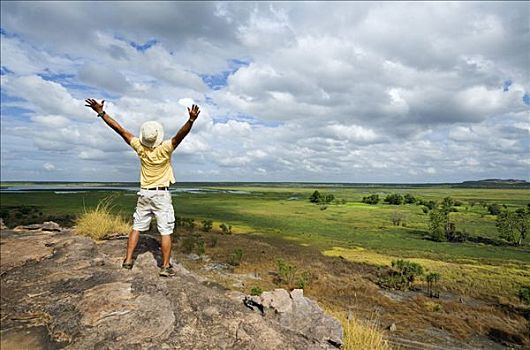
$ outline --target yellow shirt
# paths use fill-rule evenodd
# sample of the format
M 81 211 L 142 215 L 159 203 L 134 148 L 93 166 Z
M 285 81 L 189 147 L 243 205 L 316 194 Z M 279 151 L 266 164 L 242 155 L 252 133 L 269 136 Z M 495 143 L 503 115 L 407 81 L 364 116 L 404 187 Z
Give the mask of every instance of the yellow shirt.
M 165 140 L 158 146 L 152 149 L 144 146 L 137 137 L 131 139 L 130 145 L 135 150 L 139 157 L 141 162 L 141 173 L 140 180 L 142 188 L 160 187 L 164 187 L 168 186 L 175 181 L 171 164 L 171 156 L 174 149 L 171 140 Z

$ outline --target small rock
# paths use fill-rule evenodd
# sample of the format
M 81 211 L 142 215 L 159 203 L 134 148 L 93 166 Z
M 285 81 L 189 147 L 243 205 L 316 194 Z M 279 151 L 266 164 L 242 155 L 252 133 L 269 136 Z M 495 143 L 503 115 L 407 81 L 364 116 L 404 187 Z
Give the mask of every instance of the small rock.
M 0 218 L 0 230 L 5 230 L 9 228 L 4 224 L 3 218 Z
M 21 225 L 17 226 L 12 230 L 16 232 L 33 231 L 49 231 L 58 232 L 62 229 L 60 225 L 52 221 L 48 221 L 41 224 Z
M 41 230 L 46 231 L 61 231 L 61 226 L 58 224 L 52 221 L 47 221 L 49 222 L 44 222 L 41 226 Z
M 188 253 L 187 258 L 193 261 L 196 261 L 200 259 L 200 256 L 196 254 L 192 253 L 190 254 L 189 255 Z
M 393 323 L 389 326 L 389 330 L 392 332 L 396 331 L 397 329 L 397 327 L 395 323 Z
M 290 296 L 288 292 L 284 289 L 275 289 L 272 295 L 272 300 L 269 306 L 276 310 L 276 312 L 281 313 L 287 312 L 292 310 L 292 301 Z

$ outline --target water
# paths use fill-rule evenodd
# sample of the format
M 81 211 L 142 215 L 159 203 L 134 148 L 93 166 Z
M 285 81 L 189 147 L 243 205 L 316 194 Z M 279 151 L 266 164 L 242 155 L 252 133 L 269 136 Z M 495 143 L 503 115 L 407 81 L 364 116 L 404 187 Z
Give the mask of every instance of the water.
M 139 187 L 131 186 L 97 186 L 69 185 L 53 184 L 49 185 L 43 184 L 38 184 L 34 185 L 25 185 L 7 186 L 0 188 L 0 193 L 17 193 L 40 192 L 53 192 L 56 194 L 70 194 L 90 192 L 105 191 L 103 192 L 114 191 L 138 192 Z M 199 187 L 193 188 L 182 188 L 179 187 L 175 188 L 170 188 L 170 193 L 189 193 L 196 194 L 219 193 L 224 193 L 245 195 L 252 194 L 248 191 L 216 189 Z

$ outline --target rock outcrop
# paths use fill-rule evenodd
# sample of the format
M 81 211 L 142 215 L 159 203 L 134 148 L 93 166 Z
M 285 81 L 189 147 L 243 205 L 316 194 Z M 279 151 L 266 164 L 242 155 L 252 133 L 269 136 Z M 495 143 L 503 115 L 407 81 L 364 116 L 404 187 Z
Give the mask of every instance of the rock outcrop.
M 280 289 L 254 297 L 226 289 L 187 270 L 176 263 L 177 276 L 165 279 L 158 276 L 159 252 L 158 241 L 148 236 L 142 236 L 135 265 L 130 271 L 120 268 L 126 242 L 120 239 L 111 240 L 101 244 L 64 230 L 48 230 L 32 228 L 32 232 L 1 231 L 1 317 L 2 345 L 10 344 L 9 333 L 13 330 L 47 329 L 52 347 L 63 347 L 68 349 L 336 349 L 341 345 L 342 329 L 337 320 L 323 313 L 315 302 L 304 297 L 302 290 L 287 291 Z

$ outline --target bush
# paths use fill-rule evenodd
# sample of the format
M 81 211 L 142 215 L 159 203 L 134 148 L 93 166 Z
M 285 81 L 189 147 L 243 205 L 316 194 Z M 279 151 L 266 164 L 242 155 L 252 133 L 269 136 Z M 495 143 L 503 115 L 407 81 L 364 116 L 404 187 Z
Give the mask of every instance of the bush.
M 297 267 L 288 263 L 282 259 L 277 259 L 277 278 L 278 276 L 277 283 L 280 284 L 286 284 L 290 290 L 293 288 L 296 274 L 297 270 Z
M 238 248 L 239 249 L 235 249 L 232 254 L 228 257 L 228 264 L 232 265 L 233 266 L 239 266 L 242 260 L 243 255 L 243 251 L 242 250 Z
M 403 196 L 400 194 L 394 193 L 396 194 L 390 194 L 385 197 L 384 202 L 385 202 L 392 205 L 401 205 L 403 202 Z
M 506 210 L 501 212 L 497 217 L 496 225 L 500 235 L 500 237 L 506 240 L 511 243 L 515 243 L 517 245 L 521 245 L 526 238 L 530 229 L 530 212 L 523 209 L 518 209 L 514 212 Z
M 200 236 L 196 242 L 196 253 L 200 256 L 204 255 L 205 253 L 205 243 L 204 241 Z
M 232 226 L 230 225 L 227 226 L 225 223 L 221 223 L 223 224 L 220 224 L 220 229 L 221 229 L 223 234 L 232 234 Z
M 528 305 L 530 305 L 530 286 L 522 286 L 519 291 L 519 294 L 518 294 L 520 301 Z
M 194 218 L 190 218 L 180 217 L 176 216 L 178 217 L 175 217 L 175 225 L 178 227 L 182 227 L 187 229 L 191 232 L 194 228 L 195 227 Z
M 218 237 L 214 236 L 210 236 L 212 237 L 209 237 L 208 244 L 209 247 L 213 247 L 217 246 L 218 241 Z
M 416 198 L 412 195 L 407 193 L 407 194 L 404 195 L 404 202 L 407 204 L 412 204 L 416 202 Z
M 182 241 L 181 249 L 183 253 L 188 254 L 192 253 L 195 247 L 195 246 L 197 239 L 194 235 L 188 235 L 184 237 Z
M 371 194 L 373 195 L 363 197 L 362 202 L 367 204 L 376 205 L 379 201 L 379 195 L 375 194 Z
M 487 207 L 487 209 L 491 216 L 492 215 L 499 215 L 501 212 L 501 208 L 498 204 L 494 203 L 493 204 L 489 204 Z
M 102 199 L 95 208 L 86 210 L 75 220 L 76 227 L 74 231 L 78 234 L 86 236 L 96 240 L 101 240 L 109 237 L 113 235 L 117 235 L 126 234 L 130 231 L 131 227 L 130 223 L 121 216 L 111 213 L 112 205 L 114 198 L 113 196 Z
M 429 218 L 429 232 L 432 239 L 436 241 L 443 241 L 447 240 L 447 234 L 446 229 L 449 222 L 448 213 L 443 210 L 437 209 L 432 211 L 431 212 Z
M 425 206 L 423 206 L 422 209 L 423 213 L 427 214 L 429 212 L 429 208 Z
M 434 297 L 439 298 L 440 294 L 437 287 L 441 277 L 440 273 L 432 272 L 427 275 L 426 275 L 425 279 L 428 284 L 428 289 L 429 297 Z
M 319 191 L 317 190 L 315 190 L 310 197 L 309 200 L 312 203 L 319 203 L 321 199 L 321 195 Z
M 311 203 L 320 204 L 329 204 L 333 202 L 335 198 L 333 194 L 322 194 L 317 190 L 315 190 L 310 197 L 309 200 Z
M 312 278 L 311 273 L 307 271 L 305 271 L 301 273 L 296 280 L 296 288 L 303 289 L 308 285 Z
M 401 223 L 404 217 L 402 213 L 396 210 L 394 212 L 393 210 L 391 221 L 392 219 L 392 224 L 395 226 L 399 226 Z
M 423 273 L 423 268 L 420 264 L 400 259 L 392 261 L 391 270 L 387 272 L 387 274 L 382 276 L 379 280 L 379 284 L 384 287 L 393 289 L 404 290 L 409 290 L 412 286 L 417 277 L 421 276 Z
M 263 291 L 260 287 L 256 286 L 255 286 L 253 287 L 252 287 L 250 291 L 250 295 L 254 296 L 258 296 L 262 294 L 263 292 Z
M 212 230 L 213 226 L 213 221 L 211 220 L 202 220 L 202 230 L 205 232 L 210 232 Z
M 437 206 L 437 202 L 435 201 L 431 200 L 429 201 L 425 201 L 424 204 L 429 210 L 432 210 L 436 208 Z

